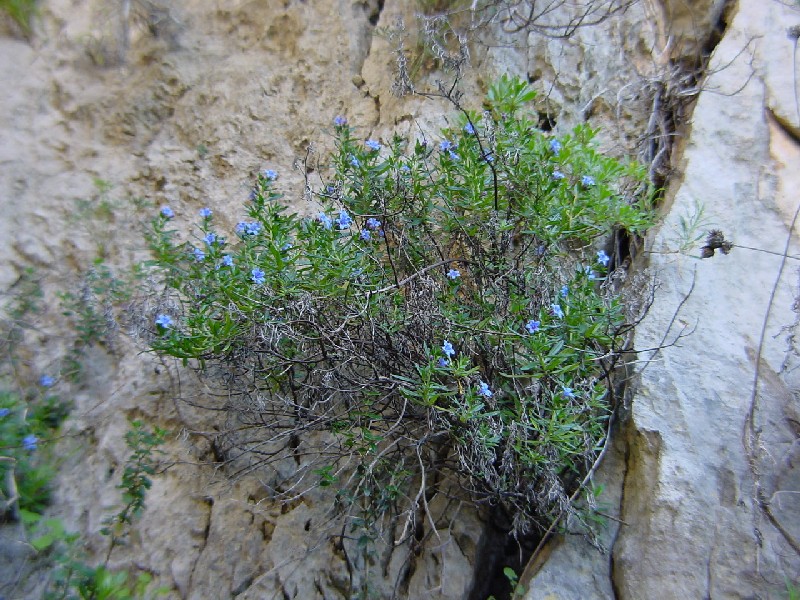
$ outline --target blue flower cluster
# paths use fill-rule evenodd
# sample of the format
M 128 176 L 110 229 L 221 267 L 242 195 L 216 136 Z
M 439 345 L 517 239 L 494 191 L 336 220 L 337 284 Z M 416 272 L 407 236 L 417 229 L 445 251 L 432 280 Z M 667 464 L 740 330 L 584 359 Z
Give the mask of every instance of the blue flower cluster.
M 206 207 L 202 208 L 199 212 L 200 216 L 204 219 L 210 219 L 213 215 L 213 211 Z
M 28 434 L 30 435 L 25 436 L 22 441 L 24 449 L 29 451 L 33 451 L 37 450 L 37 445 L 39 440 L 37 436 L 33 434 Z
M 607 255 L 605 251 L 601 250 L 597 252 L 597 260 L 602 266 L 607 267 L 610 261 L 610 257 Z
M 458 279 L 461 275 L 459 270 L 452 268 L 450 268 L 446 275 L 449 279 L 454 280 Z
M 320 213 L 316 219 L 322 224 L 325 229 L 330 230 L 332 226 L 332 221 L 330 217 L 324 213 Z
M 556 139 L 552 139 L 549 144 L 550 151 L 555 154 L 559 153 L 562 147 L 561 143 Z
M 261 226 L 260 223 L 254 222 L 239 222 L 236 226 L 236 233 L 243 236 L 254 236 L 259 234 L 261 230 Z
M 448 358 L 452 358 L 452 357 L 455 353 L 454 347 L 453 346 L 449 341 L 445 340 L 441 348 L 443 352 Z
M 258 267 L 251 269 L 251 279 L 254 284 L 259 285 L 263 285 L 265 282 L 265 272 Z
M 380 151 L 382 147 L 380 143 L 378 141 L 371 139 L 370 139 L 365 142 L 365 145 L 373 151 Z
M 161 208 L 160 213 L 164 218 L 170 219 L 174 217 L 175 216 L 173 211 L 170 207 L 166 206 L 165 206 Z
M 529 333 L 532 334 L 536 333 L 540 328 L 540 321 L 534 320 L 532 319 L 527 322 L 525 326 Z
M 352 223 L 352 219 L 349 215 L 345 209 L 340 211 L 337 221 L 340 230 L 348 229 Z
M 167 329 L 171 327 L 173 322 L 171 316 L 164 314 L 159 314 L 155 320 L 155 324 L 160 327 Z
M 341 115 L 335 117 L 333 121 L 335 126 L 340 127 L 345 126 L 347 123 L 347 118 Z
M 269 169 L 268 169 L 263 172 L 263 176 L 264 176 L 266 180 L 273 181 L 277 180 L 278 176 L 277 172 L 273 170 Z

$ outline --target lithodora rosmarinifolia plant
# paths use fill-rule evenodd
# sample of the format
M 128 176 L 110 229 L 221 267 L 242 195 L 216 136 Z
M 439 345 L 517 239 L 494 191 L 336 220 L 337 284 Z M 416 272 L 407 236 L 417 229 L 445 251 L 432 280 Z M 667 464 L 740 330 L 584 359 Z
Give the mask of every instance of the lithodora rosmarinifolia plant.
M 322 210 L 314 217 L 290 214 L 274 190 L 275 172 L 260 173 L 242 221 L 229 242 L 215 229 L 212 212 L 204 208 L 194 242 L 178 243 L 173 212 L 166 206 L 154 220 L 149 239 L 154 261 L 172 300 L 151 313 L 151 346 L 159 354 L 181 358 L 227 389 L 220 409 L 229 417 L 220 442 L 234 463 L 233 474 L 259 469 L 267 486 L 279 497 L 294 497 L 317 485 L 336 487 L 361 514 L 412 519 L 423 492 L 433 494 L 436 481 L 453 484 L 474 502 L 490 502 L 506 511 L 517 533 L 548 526 L 595 460 L 606 435 L 611 401 L 610 378 L 629 329 L 619 295 L 605 282 L 611 258 L 599 246 L 616 228 L 639 234 L 651 223 L 650 192 L 643 167 L 604 156 L 593 147 L 593 130 L 581 125 L 570 134 L 557 138 L 538 130 L 524 109 L 535 94 L 520 80 L 503 77 L 491 88 L 482 113 L 463 111 L 458 124 L 433 139 L 360 140 L 343 116 L 333 121 L 337 143 L 329 174 L 317 194 Z

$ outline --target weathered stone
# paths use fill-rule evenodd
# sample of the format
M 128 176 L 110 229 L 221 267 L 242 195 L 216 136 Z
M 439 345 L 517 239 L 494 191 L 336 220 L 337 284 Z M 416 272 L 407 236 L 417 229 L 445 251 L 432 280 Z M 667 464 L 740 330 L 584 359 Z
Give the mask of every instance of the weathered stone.
M 654 347 L 688 330 L 694 332 L 654 355 L 641 373 L 639 391 L 595 482 L 606 486 L 599 500 L 612 519 L 598 540 L 606 555 L 576 536 L 555 539 L 544 562 L 531 567 L 523 579 L 529 598 L 769 597 L 785 593 L 784 576 L 795 579 L 799 564 L 787 540 L 798 539 L 797 411 L 797 356 L 785 352 L 797 287 L 793 266 L 787 266 L 776 289 L 763 346 L 760 331 L 787 238 L 792 264 L 799 251 L 790 235 L 799 185 L 798 122 L 789 28 L 798 20 L 798 11 L 778 2 L 742 0 L 710 67 L 669 195 L 670 212 L 648 243 L 650 269 L 661 285 L 657 300 L 636 338 L 637 348 Z M 47 298 L 102 251 L 113 265 L 142 258 L 132 196 L 171 206 L 187 222 L 208 204 L 221 230 L 237 222 L 254 173 L 268 166 L 279 171 L 278 187 L 299 212 L 316 209 L 303 196 L 302 162 L 310 145 L 322 156 L 329 148 L 332 117 L 343 114 L 364 138 L 424 132 L 452 122 L 452 107 L 443 101 L 391 95 L 397 39 L 374 34 L 403 18 L 409 30 L 417 26 L 413 3 L 337 0 L 270 5 L 238 0 L 222 3 L 192 0 L 171 3 L 158 22 L 136 21 L 121 65 L 116 2 L 49 0 L 43 6 L 36 46 L 0 38 L 0 74 L 10 85 L 0 100 L 1 159 L 0 288 L 7 289 L 31 263 L 44 273 Z M 313 492 L 284 507 L 267 496 L 257 476 L 230 483 L 213 467 L 214 416 L 172 397 L 202 403 L 215 401 L 201 384 L 157 362 L 138 355 L 135 345 L 120 341 L 116 355 L 100 350 L 87 354 L 86 385 L 74 391 L 76 409 L 65 429 L 64 460 L 54 513 L 83 536 L 90 559 L 103 560 L 109 542 L 96 532 L 120 506 L 119 473 L 129 453 L 123 442 L 128 418 L 142 418 L 172 431 L 163 465 L 132 535 L 113 551 L 110 566 L 145 570 L 179 598 L 348 598 L 362 590 L 368 597 L 466 598 L 482 573 L 484 527 L 475 510 L 434 497 L 417 541 L 391 539 L 361 554 L 354 543 L 338 544 L 329 523 L 330 497 Z M 724 8 L 722 0 L 692 2 L 639 2 L 597 27 L 580 29 L 571 40 L 485 31 L 469 42 L 474 71 L 463 82 L 466 106 L 477 109 L 486 84 L 502 71 L 527 76 L 541 93 L 543 124 L 552 119 L 558 132 L 585 120 L 605 128 L 604 147 L 618 154 L 632 153 L 651 116 L 650 85 L 710 40 Z M 706 218 L 737 245 L 731 253 L 703 261 L 682 253 L 680 219 L 690 217 L 697 201 L 705 208 Z M 100 202 L 93 177 L 111 182 L 117 208 L 107 220 L 82 223 L 75 201 Z M 38 365 L 54 365 L 60 350 L 58 337 L 43 335 L 29 359 Z M 425 69 L 418 74 L 420 89 L 434 90 L 436 80 L 450 75 Z M 760 365 L 753 431 L 747 427 L 755 365 Z
M 644 353 L 638 392 L 633 401 L 630 457 L 626 475 L 622 517 L 626 523 L 614 548 L 614 579 L 619 598 L 657 597 L 669 590 L 672 597 L 768 598 L 785 591 L 784 577 L 793 578 L 799 561 L 762 506 L 780 506 L 780 526 L 797 536 L 796 516 L 780 495 L 791 496 L 795 477 L 789 457 L 796 434 L 785 414 L 796 400 L 779 376 L 786 353 L 783 328 L 792 324 L 797 285 L 792 267 L 782 268 L 784 246 L 792 256 L 798 251 L 793 232 L 796 198 L 776 182 L 788 156 L 796 155 L 796 148 L 777 156 L 780 145 L 768 120 L 770 73 L 787 69 L 793 48 L 783 31 L 795 11 L 780 4 L 742 1 L 710 64 L 710 73 L 695 107 L 680 180 L 673 183 L 674 204 L 650 244 L 650 269 L 662 286 L 646 320 L 637 330 L 636 345 L 643 349 L 668 344 L 658 352 Z M 681 218 L 687 219 L 698 205 L 704 207 L 706 220 L 697 233 L 716 226 L 736 245 L 732 253 L 698 261 L 696 243 L 687 254 L 679 252 Z M 757 45 L 754 39 L 784 36 L 784 44 Z

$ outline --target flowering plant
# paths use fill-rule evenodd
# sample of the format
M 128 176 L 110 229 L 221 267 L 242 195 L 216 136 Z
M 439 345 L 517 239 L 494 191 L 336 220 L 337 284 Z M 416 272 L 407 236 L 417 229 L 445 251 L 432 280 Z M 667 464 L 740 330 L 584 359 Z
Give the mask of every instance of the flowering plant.
M 603 156 L 593 147 L 593 131 L 583 125 L 558 139 L 539 130 L 524 110 L 534 93 L 521 81 L 504 77 L 491 88 L 484 113 L 463 112 L 456 127 L 440 132 L 437 140 L 362 140 L 342 116 L 333 121 L 338 147 L 317 198 L 322 208 L 309 218 L 288 212 L 275 189 L 276 174 L 259 174 L 247 209 L 249 221 L 237 227 L 235 241 L 225 244 L 209 213 L 201 221 L 195 238 L 208 241 L 198 256 L 193 242 L 178 243 L 172 209 L 156 215 L 149 238 L 153 261 L 167 289 L 168 300 L 152 314 L 150 344 L 156 352 L 189 361 L 208 382 L 228 389 L 217 407 L 232 416 L 221 439 L 234 474 L 258 470 L 274 495 L 294 497 L 308 487 L 338 485 L 340 498 L 374 526 L 386 515 L 404 514 L 413 521 L 420 491 L 457 493 L 499 507 L 517 533 L 546 528 L 595 461 L 605 438 L 613 401 L 611 376 L 622 354 L 630 325 L 618 292 L 607 276 L 624 257 L 598 249 L 616 230 L 638 235 L 651 223 L 650 190 L 642 167 Z

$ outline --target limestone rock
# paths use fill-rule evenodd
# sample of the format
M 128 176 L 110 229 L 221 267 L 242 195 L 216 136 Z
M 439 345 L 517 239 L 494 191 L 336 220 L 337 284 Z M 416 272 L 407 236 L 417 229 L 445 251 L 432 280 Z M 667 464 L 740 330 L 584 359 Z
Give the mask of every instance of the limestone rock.
M 799 121 L 791 65 L 794 43 L 785 33 L 799 12 L 779 2 L 741 0 L 711 65 L 669 196 L 670 212 L 648 243 L 650 271 L 660 283 L 657 300 L 636 336 L 637 348 L 653 348 L 683 332 L 693 332 L 655 354 L 641 373 L 638 391 L 595 483 L 604 483 L 609 526 L 596 541 L 605 555 L 576 536 L 555 539 L 543 564 L 532 565 L 523 579 L 529 598 L 771 597 L 785 592 L 784 577 L 797 578 L 798 562 L 789 545 L 798 538 L 796 452 L 798 370 L 793 352 L 797 282 L 791 266 L 785 267 L 770 304 L 787 238 L 792 262 L 799 253 L 791 233 L 796 207 Z M 306 180 L 322 186 L 316 161 L 330 149 L 332 117 L 344 114 L 362 138 L 426 132 L 453 120 L 447 102 L 391 96 L 396 40 L 379 34 L 403 18 L 408 28 L 417 27 L 414 6 L 397 0 L 286 2 L 180 0 L 158 14 L 137 13 L 125 44 L 118 38 L 119 2 L 44 0 L 35 46 L 0 38 L 0 75 L 13 84 L 0 99 L 1 161 L 0 288 L 8 290 L 31 263 L 43 274 L 49 300 L 99 253 L 113 266 L 144 258 L 137 226 L 162 204 L 169 204 L 187 225 L 202 206 L 213 208 L 220 229 L 233 229 L 256 171 L 268 167 L 279 171 L 278 188 L 300 213 L 316 210 L 302 192 Z M 74 389 L 75 411 L 65 429 L 64 457 L 54 513 L 84 538 L 87 556 L 102 560 L 108 541 L 95 532 L 119 506 L 119 474 L 128 454 L 123 441 L 129 418 L 142 418 L 171 430 L 164 463 L 135 529 L 112 555 L 111 566 L 147 571 L 176 598 L 349 598 L 358 590 L 370 597 L 468 598 L 489 569 L 486 524 L 476 510 L 433 496 L 418 539 L 397 544 L 402 523 L 369 552 L 359 552 L 354 542 L 339 543 L 326 525 L 331 498 L 312 492 L 285 506 L 271 499 L 257 476 L 227 482 L 211 443 L 220 421 L 191 405 L 216 401 L 200 381 L 139 353 L 136 345 L 122 340 L 116 348 L 100 348 L 87 354 L 87 383 Z M 634 154 L 649 128 L 653 86 L 667 83 L 668 70 L 712 39 L 724 8 L 722 0 L 691 2 L 634 2 L 627 11 L 564 42 L 535 33 L 513 36 L 492 25 L 469 42 L 473 71 L 463 81 L 466 103 L 477 110 L 486 84 L 502 71 L 529 77 L 542 96 L 542 124 L 562 131 L 583 120 L 605 127 L 604 147 L 617 154 Z M 681 218 L 689 221 L 697 201 L 705 207 L 708 224 L 718 226 L 738 247 L 704 262 L 681 253 Z M 28 358 L 34 365 L 55 365 L 62 347 L 58 334 L 42 334 Z M 418 76 L 428 91 L 449 75 L 428 66 Z M 99 220 L 89 216 L 107 200 L 113 215 Z M 101 196 L 94 179 L 109 181 L 110 197 Z M 60 332 L 65 322 L 52 316 L 45 328 Z M 762 345 L 761 326 L 769 304 L 772 308 Z M 756 364 L 759 374 L 755 405 L 751 396 Z

